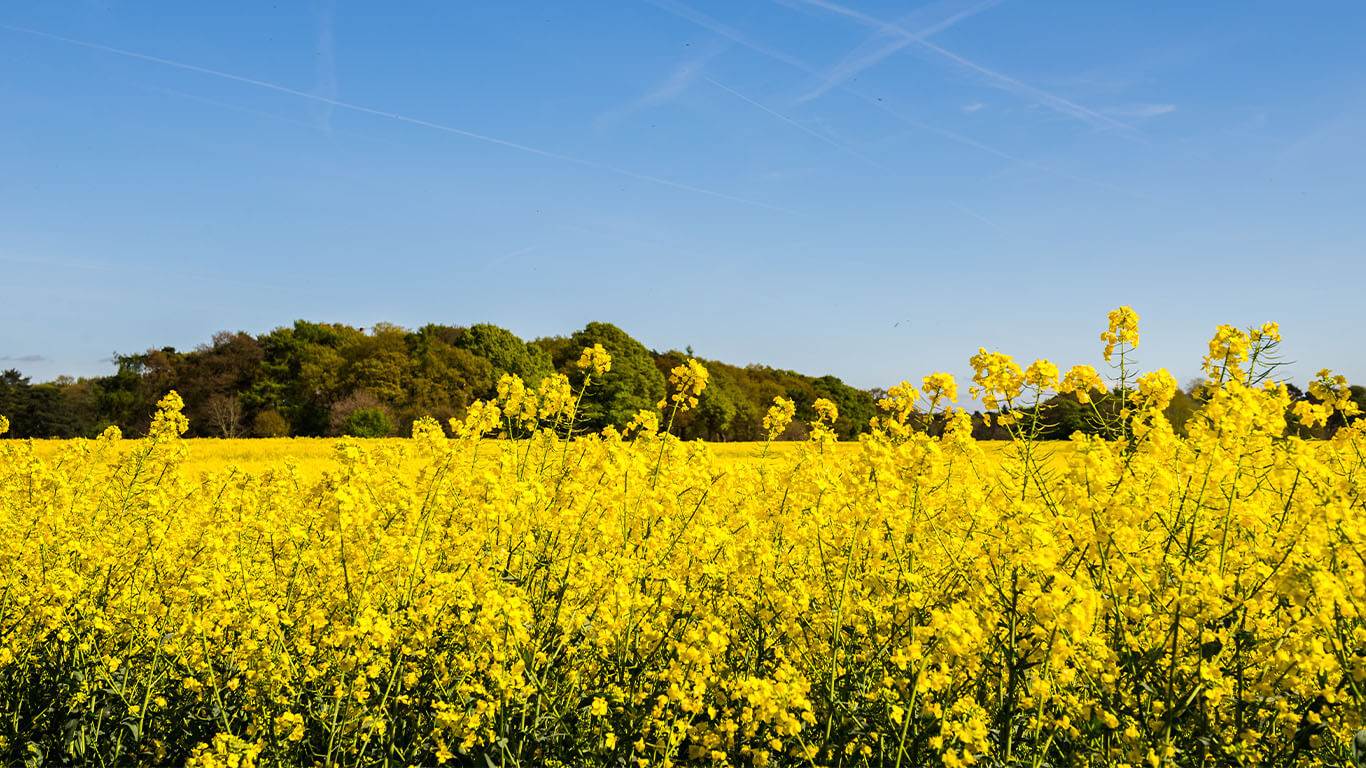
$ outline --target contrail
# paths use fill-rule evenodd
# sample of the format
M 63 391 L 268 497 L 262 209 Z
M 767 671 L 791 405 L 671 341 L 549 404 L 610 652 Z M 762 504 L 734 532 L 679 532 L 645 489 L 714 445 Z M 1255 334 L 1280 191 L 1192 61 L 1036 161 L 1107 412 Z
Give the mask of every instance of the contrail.
M 899 50 L 913 43 L 923 41 L 968 18 L 998 5 L 1003 0 L 984 0 L 919 31 L 905 36 L 871 54 L 851 63 L 847 58 L 833 69 L 830 74 L 820 86 L 798 99 L 799 103 L 816 98 L 860 72 L 874 65 Z
M 735 96 L 745 102 L 795 128 L 832 146 L 874 167 L 881 167 L 875 162 L 848 146 L 830 136 L 814 130 L 783 114 L 708 76 L 707 82 Z
M 982 75 L 1003 89 L 1034 96 L 1058 111 L 1098 126 L 1133 130 L 1133 126 L 1114 119 L 1083 106 L 973 62 L 928 41 L 925 35 L 914 34 L 897 24 L 883 20 L 828 0 L 797 0 L 802 3 L 848 17 L 936 53 L 949 59 L 958 65 Z
M 894 110 L 880 99 L 843 83 L 836 86 L 902 123 L 937 134 L 945 138 L 1002 158 L 1081 183 L 1094 185 L 1143 199 L 1155 199 L 1153 196 L 1099 180 L 1089 179 L 1033 161 L 1029 161 L 952 131 L 930 124 Z M 688 21 L 715 34 L 725 37 L 762 55 L 787 64 L 817 78 L 824 76 L 819 71 L 796 58 L 780 51 L 752 41 L 740 32 L 703 13 L 683 4 L 678 0 L 643 0 L 666 12 Z
M 1 29 L 49 39 L 72 45 L 215 77 L 285 94 L 359 113 L 376 116 L 452 134 L 559 161 L 607 171 L 646 182 L 738 203 L 794 214 L 791 209 L 633 171 L 592 160 L 575 157 L 402 114 L 351 103 L 269 82 L 204 67 L 13 25 L 0 24 Z

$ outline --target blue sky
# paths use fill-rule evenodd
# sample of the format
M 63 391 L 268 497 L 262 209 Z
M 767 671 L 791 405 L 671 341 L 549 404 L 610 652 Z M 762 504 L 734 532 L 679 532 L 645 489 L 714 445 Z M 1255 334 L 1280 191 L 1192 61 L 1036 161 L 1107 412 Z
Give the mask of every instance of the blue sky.
M 691 347 L 704 357 L 835 374 L 860 387 L 885 386 L 942 369 L 967 377 L 967 358 L 981 346 L 1066 365 L 1099 362 L 1105 311 L 1129 303 L 1143 316 L 1142 364 L 1193 378 L 1214 325 L 1281 322 L 1296 381 L 1325 366 L 1366 382 L 1361 273 L 1365 262 L 1366 6 L 1356 2 L 1096 2 L 800 0 L 616 0 L 599 3 L 59 3 L 18 0 L 0 10 L 0 363 L 38 379 L 109 372 L 109 353 L 199 344 L 217 330 L 265 331 L 300 318 L 357 325 L 494 322 L 527 337 L 569 333 L 592 320 L 613 321 L 654 349 Z

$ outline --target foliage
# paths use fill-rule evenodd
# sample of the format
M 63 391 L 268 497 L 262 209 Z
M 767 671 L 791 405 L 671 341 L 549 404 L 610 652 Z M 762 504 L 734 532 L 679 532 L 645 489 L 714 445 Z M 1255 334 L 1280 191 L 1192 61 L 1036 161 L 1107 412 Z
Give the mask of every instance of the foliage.
M 289 433 L 289 424 L 278 411 L 270 410 L 257 412 L 252 422 L 251 432 L 254 437 L 269 438 L 287 437 Z
M 341 424 L 341 434 L 352 437 L 371 438 L 385 437 L 391 434 L 394 429 L 393 423 L 382 409 L 375 407 L 359 408 L 347 415 Z
M 0 381 L 0 407 L 15 418 L 14 436 L 90 437 L 115 424 L 128 436 L 145 434 L 158 396 L 172 388 L 182 394 L 191 423 L 190 435 L 225 437 L 259 434 L 253 427 L 259 414 L 275 411 L 286 421 L 288 434 L 303 436 L 339 435 L 338 413 L 357 397 L 374 398 L 403 433 L 424 414 L 443 420 L 463 415 L 475 400 L 494 398 L 499 378 L 512 373 L 535 390 L 554 371 L 581 380 L 575 364 L 582 347 L 600 343 L 619 360 L 618 376 L 590 390 L 580 411 L 585 425 L 595 429 L 611 424 L 622 429 L 640 409 L 655 406 L 667 372 L 684 358 L 680 353 L 655 353 L 614 325 L 594 323 L 570 337 L 548 337 L 525 343 L 509 330 L 485 323 L 462 328 L 430 323 L 413 332 L 384 322 L 368 329 L 302 320 L 255 337 L 241 332 L 215 334 L 211 342 L 184 353 L 168 346 L 134 355 L 115 355 L 117 370 L 111 376 L 34 385 L 17 372 Z M 738 367 L 708 360 L 703 362 L 717 375 L 696 411 L 682 415 L 675 434 L 721 441 L 762 439 L 762 413 L 774 396 L 793 397 L 802 418 L 794 423 L 787 438 L 803 438 L 814 400 L 823 396 L 838 404 L 841 416 L 836 429 L 845 440 L 865 432 L 873 398 L 831 376 L 816 378 L 760 366 Z
M 537 386 L 543 378 L 554 371 L 550 356 L 538 346 L 525 342 L 510 331 L 491 324 L 475 324 L 464 330 L 454 345 L 491 362 L 496 377 L 508 373 L 519 376 L 530 386 Z
M 641 410 L 654 409 L 657 403 L 664 395 L 664 377 L 656 366 L 654 357 L 644 346 L 611 323 L 592 322 L 571 336 L 575 348 L 586 348 L 600 344 L 611 357 L 612 375 L 584 394 L 579 419 L 586 428 L 597 430 L 609 425 L 620 427 L 625 425 Z M 568 372 L 564 367 L 560 372 Z

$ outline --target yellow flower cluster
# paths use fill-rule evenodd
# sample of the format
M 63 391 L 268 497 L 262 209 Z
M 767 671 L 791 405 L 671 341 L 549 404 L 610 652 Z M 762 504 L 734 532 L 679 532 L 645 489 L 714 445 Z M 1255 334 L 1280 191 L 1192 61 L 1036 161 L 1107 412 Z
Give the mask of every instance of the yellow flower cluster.
M 647 411 L 629 429 L 568 439 L 540 418 L 502 440 L 483 437 L 511 419 L 565 412 L 566 385 L 500 384 L 498 404 L 478 403 L 449 427 L 420 419 L 410 440 L 337 440 L 334 459 L 313 475 L 286 461 L 260 472 L 187 470 L 180 398 L 165 397 L 147 440 L 74 440 L 46 454 L 29 441 L 0 440 L 0 765 L 377 766 L 444 765 L 651 766 L 1350 766 L 1366 708 L 1366 419 L 1352 422 L 1326 441 L 1287 437 L 1288 388 L 1219 382 L 1180 438 L 1147 407 L 1133 410 L 1133 429 L 1117 440 L 1077 436 L 1063 449 L 1018 440 L 991 452 L 974 440 L 966 413 L 944 411 L 934 432 L 912 420 L 914 399 L 953 400 L 953 379 L 939 374 L 896 392 L 880 414 L 907 427 L 897 435 L 881 429 L 842 450 L 826 450 L 836 405 L 817 400 L 812 441 L 761 459 L 718 460 L 704 443 L 681 444 Z M 1104 389 L 1093 368 L 1017 367 L 1007 356 L 979 352 L 975 388 L 1005 404 L 1023 388 L 1053 386 L 1082 394 Z M 1324 372 L 1313 393 L 1327 415 L 1351 415 L 1342 381 Z M 1138 377 L 1133 401 L 1156 407 L 1176 386 L 1167 372 Z M 796 416 L 796 405 L 779 397 L 764 425 L 775 436 Z M 611 374 L 586 354 L 593 376 Z
M 1141 375 L 1137 380 L 1138 392 L 1145 405 L 1157 411 L 1161 411 L 1171 402 L 1178 390 L 1179 386 L 1173 375 L 1164 368 Z
M 953 377 L 947 373 L 939 372 L 923 377 L 921 391 L 929 401 L 929 410 L 933 411 L 941 402 L 954 402 L 957 398 L 957 384 Z
M 1319 370 L 1315 380 L 1309 385 L 1309 393 L 1317 402 L 1302 400 L 1295 402 L 1291 407 L 1294 414 L 1302 424 L 1311 428 L 1317 425 L 1324 425 L 1334 413 L 1340 413 L 1348 417 L 1357 415 L 1359 408 L 1352 399 L 1346 378 L 1341 375 L 1333 375 L 1329 369 Z
M 656 408 L 663 410 L 672 405 L 677 411 L 687 411 L 697 406 L 701 394 L 705 388 L 709 379 L 709 373 L 702 363 L 689 357 L 685 362 L 673 368 L 670 372 L 668 379 L 669 386 L 672 392 L 666 399 L 659 402 Z
M 1059 382 L 1059 370 L 1056 365 L 1045 359 L 1040 359 L 1031 364 L 1025 371 L 1024 376 L 1025 385 L 1040 390 L 1047 390 L 1057 386 Z
M 1108 391 L 1106 383 L 1099 375 L 1094 367 L 1089 365 L 1080 364 L 1072 367 L 1064 377 L 1058 387 L 1059 394 L 1074 393 L 1079 402 L 1083 404 L 1091 402 L 1091 392 L 1097 392 L 1104 393 Z
M 985 348 L 980 348 L 978 354 L 969 359 L 974 371 L 973 381 L 974 385 L 970 390 L 971 395 L 980 400 L 987 409 L 994 410 L 1009 407 L 1015 399 L 1019 397 L 1026 383 L 1025 375 L 1018 364 L 1014 362 L 1012 356 L 998 352 L 987 352 Z
M 592 375 L 601 377 L 611 370 L 611 356 L 599 342 L 591 347 L 584 348 L 576 365 L 578 369 Z
M 1219 381 L 1228 378 L 1239 378 L 1243 375 L 1242 365 L 1248 358 L 1253 339 L 1247 332 L 1230 325 L 1219 325 L 1208 346 L 1209 351 L 1203 362 L 1203 368 L 1207 375 Z
M 1111 362 L 1116 347 L 1120 345 L 1126 345 L 1130 348 L 1137 347 L 1139 343 L 1138 315 L 1130 306 L 1122 306 L 1108 313 L 1108 329 L 1100 335 L 1101 341 L 1106 342 L 1103 355 L 1106 362 Z
M 776 397 L 764 417 L 762 424 L 768 440 L 775 440 L 784 432 L 795 416 L 796 408 L 795 403 L 791 400 L 782 396 Z

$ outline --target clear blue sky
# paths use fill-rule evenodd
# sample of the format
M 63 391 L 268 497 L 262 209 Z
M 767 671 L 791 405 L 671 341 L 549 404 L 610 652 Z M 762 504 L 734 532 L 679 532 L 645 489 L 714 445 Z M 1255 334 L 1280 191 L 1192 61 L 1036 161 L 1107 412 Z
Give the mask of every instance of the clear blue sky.
M 1143 315 L 1142 363 L 1192 378 L 1214 325 L 1281 322 L 1296 381 L 1327 365 L 1366 382 L 1366 325 L 1361 274 L 1366 263 L 1366 5 L 1355 2 L 1101 2 L 801 0 L 617 0 L 595 3 L 322 3 L 46 2 L 17 0 L 0 11 L 0 363 L 38 379 L 109 372 L 109 353 L 197 345 L 219 329 L 263 332 L 300 318 L 357 325 L 494 322 L 527 337 L 569 333 L 591 320 L 613 321 L 654 349 L 693 347 L 702 357 L 836 374 L 859 387 L 885 386 L 939 369 L 963 375 L 978 345 L 1059 363 L 1098 362 L 1105 311 L 1129 303 Z

